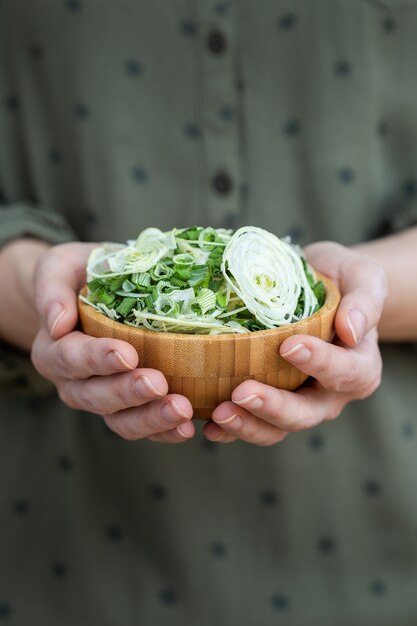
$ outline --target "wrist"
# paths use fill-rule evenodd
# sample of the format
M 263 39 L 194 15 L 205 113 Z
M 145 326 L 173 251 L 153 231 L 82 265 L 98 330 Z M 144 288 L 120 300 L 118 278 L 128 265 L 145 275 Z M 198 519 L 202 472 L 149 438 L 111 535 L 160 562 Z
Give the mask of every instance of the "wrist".
M 36 310 L 35 302 L 34 274 L 39 258 L 51 247 L 47 243 L 32 239 L 19 239 L 6 244 L 0 251 L 0 283 L 1 287 L 0 310 L 0 339 L 20 348 L 29 350 L 39 327 L 39 317 Z

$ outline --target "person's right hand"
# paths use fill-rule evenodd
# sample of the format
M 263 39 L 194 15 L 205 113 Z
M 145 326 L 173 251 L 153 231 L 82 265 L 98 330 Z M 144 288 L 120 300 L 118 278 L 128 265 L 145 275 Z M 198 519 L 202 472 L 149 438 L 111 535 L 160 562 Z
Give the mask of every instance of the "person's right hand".
M 35 275 L 36 306 L 41 318 L 41 325 L 32 346 L 32 362 L 40 374 L 54 383 L 63 402 L 72 408 L 101 415 L 109 428 L 124 439 L 135 440 L 146 438 L 156 441 L 170 443 L 182 442 L 192 437 L 195 431 L 192 421 L 192 407 L 187 398 L 177 394 L 167 394 L 168 385 L 162 373 L 153 369 L 140 368 L 136 351 L 131 345 L 123 341 L 110 338 L 91 338 L 76 329 L 78 318 L 77 295 L 85 280 L 85 267 L 93 244 L 70 243 L 52 247 L 42 254 L 36 266 Z

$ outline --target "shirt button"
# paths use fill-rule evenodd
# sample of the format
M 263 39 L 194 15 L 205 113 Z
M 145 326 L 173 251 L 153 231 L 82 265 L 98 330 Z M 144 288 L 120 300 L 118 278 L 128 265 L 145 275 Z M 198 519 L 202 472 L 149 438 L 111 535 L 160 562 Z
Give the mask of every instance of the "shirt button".
M 225 172 L 219 172 L 213 177 L 212 182 L 213 187 L 220 195 L 226 195 L 230 193 L 233 187 L 233 182 L 230 176 Z
M 207 39 L 207 44 L 210 51 L 214 54 L 222 54 L 226 50 L 227 44 L 225 36 L 221 32 L 217 30 L 213 30 L 209 35 Z

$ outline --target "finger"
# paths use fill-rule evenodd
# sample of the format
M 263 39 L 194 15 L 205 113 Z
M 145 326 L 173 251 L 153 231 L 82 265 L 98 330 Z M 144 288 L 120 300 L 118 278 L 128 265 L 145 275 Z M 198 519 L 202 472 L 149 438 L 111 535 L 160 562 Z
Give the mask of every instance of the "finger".
M 352 393 L 356 396 L 373 384 L 378 382 L 381 376 L 382 364 L 377 343 L 377 334 L 374 328 L 361 342 L 356 348 L 347 348 L 325 342 L 315 337 L 304 335 L 293 336 L 284 342 L 280 349 L 281 356 L 293 364 L 301 371 L 319 381 L 324 388 L 339 392 Z
M 57 378 L 72 379 L 84 379 L 94 376 L 107 376 L 119 372 L 132 370 L 138 365 L 138 356 L 136 350 L 129 344 L 120 340 L 109 338 L 92 338 L 78 331 L 72 332 L 56 341 L 52 340 L 45 329 L 41 329 L 35 341 L 32 352 L 34 363 L 40 373 L 52 380 Z
M 240 440 L 260 446 L 269 446 L 277 443 L 281 441 L 286 437 L 287 433 L 268 422 L 255 416 L 244 409 L 229 401 L 218 406 L 213 413 L 213 421 L 224 430 L 224 432 L 240 439 Z
M 340 286 L 342 297 L 336 314 L 335 325 L 337 335 L 349 346 L 356 346 L 370 329 L 374 328 L 380 320 L 387 291 L 385 273 L 380 266 L 368 260 L 364 261 L 363 256 L 355 255 L 355 259 L 342 264 Z
M 57 339 L 75 328 L 78 319 L 77 296 L 79 290 L 85 282 L 87 260 L 91 250 L 98 244 L 71 243 L 53 247 L 48 253 L 44 255 L 36 272 L 35 279 L 36 305 L 38 312 L 46 321 L 46 326 L 51 337 Z
M 168 385 L 162 373 L 156 370 L 142 368 L 128 373 L 120 373 L 107 376 L 94 376 L 86 380 L 69 380 L 62 382 L 59 386 L 60 397 L 65 403 L 72 408 L 98 414 L 112 414 L 127 408 L 137 407 L 166 395 L 168 391 Z
M 193 423 L 190 421 L 179 425 L 174 429 L 148 437 L 148 439 L 155 442 L 164 443 L 174 444 L 178 443 L 182 443 L 193 437 L 195 433 L 195 428 Z
M 347 403 L 349 396 L 345 394 L 324 390 L 319 383 L 314 383 L 310 386 L 302 387 L 296 392 L 277 389 L 254 381 L 245 381 L 234 390 L 232 397 L 234 403 L 260 418 L 270 423 L 275 427 L 287 432 L 295 432 L 316 426 L 323 421 L 333 419 L 339 415 L 343 407 Z
M 123 438 L 129 440 L 136 440 L 150 437 L 183 425 L 191 419 L 192 415 L 192 408 L 190 403 L 185 397 L 178 395 L 168 395 L 163 399 L 147 403 L 140 407 L 123 410 L 111 415 L 103 415 L 105 422 L 110 429 Z
M 236 441 L 237 437 L 227 433 L 218 425 L 212 421 L 210 421 L 203 427 L 203 433 L 207 439 L 213 442 L 220 443 L 231 443 Z
M 315 269 L 330 277 L 338 286 L 342 294 L 342 298 L 336 315 L 335 324 L 337 334 L 348 346 L 355 346 L 371 328 L 377 324 L 380 318 L 384 301 L 387 293 L 387 281 L 383 268 L 377 264 L 369 257 L 355 250 L 351 250 L 333 242 L 319 242 L 305 247 L 306 257 Z

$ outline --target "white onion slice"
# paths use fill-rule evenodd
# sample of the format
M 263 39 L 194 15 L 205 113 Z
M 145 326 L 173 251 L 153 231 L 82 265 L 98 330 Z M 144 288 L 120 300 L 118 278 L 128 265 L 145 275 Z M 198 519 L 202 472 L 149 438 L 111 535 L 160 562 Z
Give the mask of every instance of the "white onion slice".
M 264 325 L 268 328 L 284 325 L 311 315 L 317 304 L 317 298 L 308 283 L 300 256 L 292 245 L 281 240 L 271 233 L 256 227 L 243 227 L 236 232 L 224 250 L 221 269 L 226 281 L 245 304 L 250 312 Z M 302 289 L 304 291 L 305 305 L 301 315 L 296 316 L 295 312 Z

